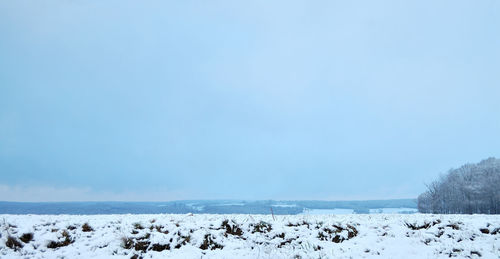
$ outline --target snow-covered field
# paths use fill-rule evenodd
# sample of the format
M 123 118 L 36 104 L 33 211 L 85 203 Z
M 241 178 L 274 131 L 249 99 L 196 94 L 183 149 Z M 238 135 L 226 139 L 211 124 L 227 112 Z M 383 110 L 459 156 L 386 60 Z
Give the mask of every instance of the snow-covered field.
M 256 215 L 186 215 L 154 214 L 152 215 L 101 215 L 97 216 L 39 215 L 0 215 L 0 258 L 218 258 L 447 258 L 451 257 L 468 258 L 500 258 L 500 215 L 429 215 L 415 214 L 407 215 L 387 214 L 365 215 L 306 215 L 284 216 Z

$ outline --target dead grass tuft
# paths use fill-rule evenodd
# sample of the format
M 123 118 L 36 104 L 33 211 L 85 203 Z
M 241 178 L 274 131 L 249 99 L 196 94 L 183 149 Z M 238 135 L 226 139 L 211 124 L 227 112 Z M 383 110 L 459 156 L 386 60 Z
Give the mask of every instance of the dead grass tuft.
M 452 223 L 454 224 L 449 224 L 445 226 L 448 227 L 449 227 L 455 230 L 460 230 L 460 228 L 458 224 L 456 223 Z
M 223 247 L 223 246 L 217 243 L 213 240 L 213 236 L 209 234 L 206 234 L 204 237 L 204 239 L 202 244 L 199 249 L 206 250 L 211 249 L 209 250 L 222 249 Z
M 71 225 L 66 228 L 69 230 L 73 230 L 77 229 L 77 227 L 72 225 Z
M 60 241 L 50 241 L 47 246 L 47 248 L 55 249 L 61 247 L 67 246 L 73 243 L 74 243 L 74 241 L 66 230 L 65 230 L 62 233 L 63 238 L 64 236 L 64 240 Z
M 262 221 L 257 224 L 253 225 L 253 229 L 252 233 L 257 233 L 255 232 L 263 233 L 267 233 L 271 231 L 272 229 L 272 225 L 266 222 Z
M 18 241 L 15 237 L 9 235 L 7 238 L 6 242 L 6 246 L 16 251 L 19 249 L 23 247 L 22 243 Z
M 151 246 L 151 250 L 159 252 L 166 250 L 170 250 L 170 244 L 160 244 L 156 243 L 158 244 L 154 244 Z
M 20 238 L 21 241 L 25 243 L 28 243 L 33 240 L 34 236 L 34 234 L 32 233 L 24 233 Z
M 91 232 L 95 230 L 87 223 L 84 223 L 82 226 L 82 231 L 85 232 Z
M 133 225 L 135 229 L 142 230 L 145 228 L 139 223 L 134 223 Z
M 485 234 L 489 234 L 490 233 L 489 229 L 485 228 L 481 228 L 480 231 L 481 233 Z
M 346 240 L 348 240 L 358 235 L 358 231 L 357 230 L 354 226 L 348 225 L 345 228 L 341 226 L 335 225 L 334 224 L 331 228 L 329 227 L 323 227 L 318 233 L 318 234 L 317 238 L 323 241 L 331 241 L 335 243 L 340 243 Z M 347 231 L 347 238 L 344 237 L 339 234 L 343 231 Z
M 405 226 L 412 230 L 416 230 L 427 229 L 431 227 L 440 223 L 441 223 L 441 220 L 438 219 L 438 220 L 431 222 L 424 222 L 424 224 L 420 225 L 419 225 L 416 223 L 411 223 L 405 222 Z
M 225 234 L 223 234 L 227 237 L 229 235 L 242 236 L 243 232 L 241 228 L 233 221 L 232 220 L 232 224 L 229 224 L 229 219 L 228 221 L 227 219 L 222 222 L 221 228 L 226 230 Z

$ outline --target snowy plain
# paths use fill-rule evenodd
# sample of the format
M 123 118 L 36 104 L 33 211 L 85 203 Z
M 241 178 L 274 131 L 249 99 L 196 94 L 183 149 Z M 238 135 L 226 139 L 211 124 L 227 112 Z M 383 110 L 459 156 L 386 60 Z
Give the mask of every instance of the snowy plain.
M 397 214 L 349 215 L 303 215 L 281 216 L 261 215 L 167 214 L 150 214 L 146 215 L 0 215 L 0 258 L 450 258 L 500 258 L 500 215 L 440 215 L 418 214 L 403 215 Z M 33 233 L 32 240 L 25 242 L 27 233 Z

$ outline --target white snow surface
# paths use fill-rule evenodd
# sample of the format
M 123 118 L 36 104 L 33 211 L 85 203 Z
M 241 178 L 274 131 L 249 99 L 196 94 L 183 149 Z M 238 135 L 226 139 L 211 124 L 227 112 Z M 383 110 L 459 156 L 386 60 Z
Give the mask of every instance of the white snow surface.
M 408 213 L 416 213 L 419 211 L 415 208 L 381 208 L 377 209 L 369 209 L 369 213 L 372 214 L 404 214 L 405 212 Z
M 337 215 L 350 214 L 354 214 L 354 210 L 352 209 L 342 209 L 336 208 L 338 209 L 303 209 L 305 210 L 301 213 L 299 214 L 304 215 L 328 215 L 333 214 Z
M 405 215 L 391 214 L 361 215 L 303 215 L 281 216 L 261 215 L 217 215 L 209 214 L 193 215 L 151 214 L 149 215 L 88 215 L 84 216 L 62 215 L 0 215 L 0 258 L 130 258 L 135 255 L 144 258 L 406 258 L 500 258 L 500 215 L 440 215 L 418 214 Z M 48 248 L 50 241 L 63 241 L 68 234 L 71 241 L 69 245 L 56 248 Z M 23 247 L 14 249 L 7 246 L 8 236 L 16 238 Z M 34 239 L 26 244 L 18 239 L 25 233 L 34 233 Z M 86 223 L 92 227 L 92 231 L 84 232 L 82 226 Z M 141 246 L 137 251 L 134 245 L 141 241 Z M 425 227 L 413 231 L 410 226 Z M 154 244 L 158 249 L 163 251 L 153 251 Z M 127 240 L 132 240 L 127 248 Z

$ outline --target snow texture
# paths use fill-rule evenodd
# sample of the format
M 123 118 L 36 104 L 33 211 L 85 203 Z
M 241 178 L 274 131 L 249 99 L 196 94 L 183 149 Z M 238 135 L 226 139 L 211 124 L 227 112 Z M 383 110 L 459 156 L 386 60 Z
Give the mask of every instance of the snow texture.
M 421 258 L 500 258 L 500 215 L 440 215 L 418 214 L 405 215 L 389 214 L 365 215 L 303 215 L 283 216 L 257 215 L 214 215 L 210 214 L 194 215 L 152 214 L 148 215 L 97 215 L 86 216 L 60 215 L 0 215 L 0 258 L 219 258 Z M 32 241 L 29 234 L 33 233 Z

